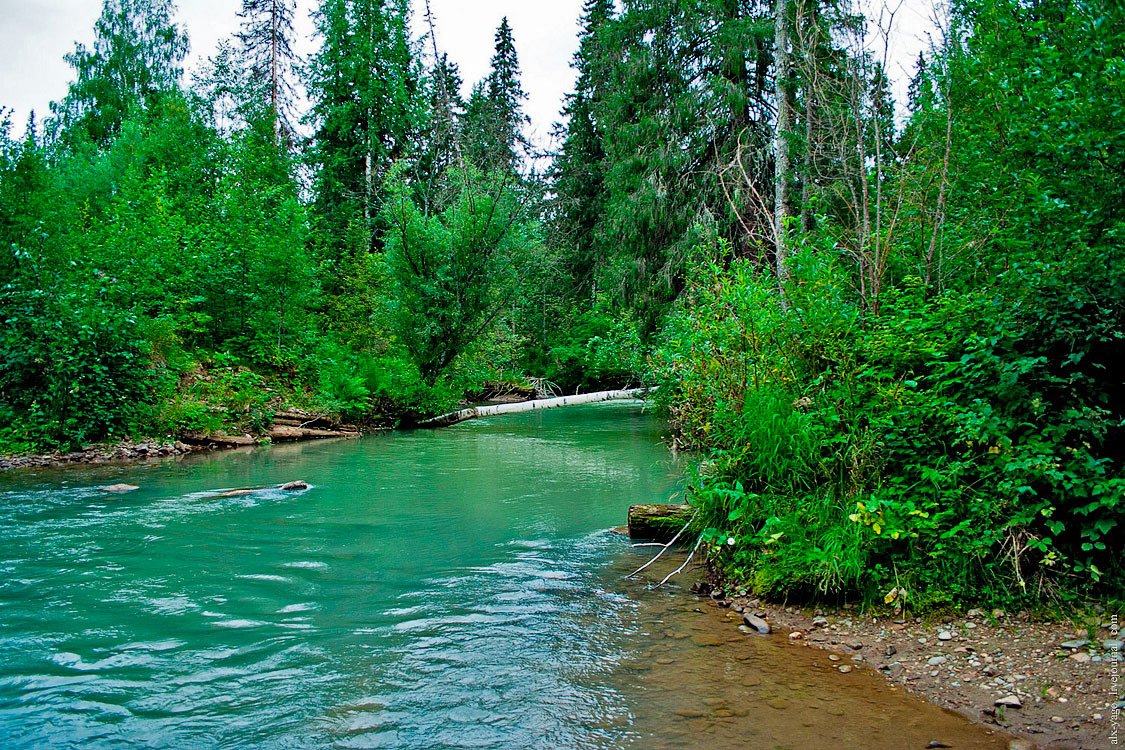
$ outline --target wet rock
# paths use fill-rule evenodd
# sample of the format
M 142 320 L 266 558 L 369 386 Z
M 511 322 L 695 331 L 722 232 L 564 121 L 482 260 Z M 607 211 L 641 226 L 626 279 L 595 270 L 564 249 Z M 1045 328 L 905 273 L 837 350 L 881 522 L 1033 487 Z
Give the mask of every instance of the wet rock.
M 723 599 L 725 596 L 725 592 L 721 589 L 715 589 L 709 593 L 712 599 L 719 600 Z
M 100 491 L 108 493 L 119 494 L 135 491 L 139 489 L 140 486 L 122 483 L 119 483 L 100 488 Z
M 296 491 L 308 489 L 309 485 L 304 480 L 296 480 L 282 484 L 279 488 L 284 491 Z
M 743 616 L 744 623 L 748 626 L 755 629 L 759 634 L 770 634 L 770 626 L 765 620 L 758 616 L 750 613 L 744 613 Z
M 854 668 L 850 665 L 842 665 L 838 667 L 838 671 L 844 674 L 850 673 Z
M 1019 697 L 1013 694 L 1010 694 L 995 701 L 994 705 L 999 707 L 1012 708 L 1022 708 L 1022 702 Z
M 1015 738 L 1008 742 L 1007 750 L 1035 750 L 1035 747 L 1033 743 L 1027 740 L 1020 738 Z
M 928 743 L 926 747 L 929 748 L 950 748 L 951 746 L 943 742 L 937 740 L 933 740 Z
M 800 640 L 804 638 L 803 633 L 796 631 L 792 631 L 788 636 L 790 640 Z

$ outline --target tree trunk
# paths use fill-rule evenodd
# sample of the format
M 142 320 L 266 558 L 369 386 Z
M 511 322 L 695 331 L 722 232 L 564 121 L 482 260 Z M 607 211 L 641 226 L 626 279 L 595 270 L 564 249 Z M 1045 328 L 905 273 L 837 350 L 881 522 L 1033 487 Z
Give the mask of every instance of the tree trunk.
M 539 410 L 611 400 L 637 398 L 646 393 L 647 389 L 637 388 L 624 390 L 614 390 L 544 399 L 533 400 L 519 403 L 474 407 L 447 413 L 419 423 L 418 427 L 434 428 L 448 426 L 476 418 Z
M 693 510 L 691 506 L 686 504 L 641 504 L 630 506 L 628 510 L 628 529 L 630 538 L 667 542 L 673 539 L 676 535 L 692 518 Z
M 787 262 L 788 256 L 786 229 L 788 215 L 788 183 L 790 168 L 788 137 L 791 126 L 791 118 L 789 88 L 789 55 L 788 0 L 776 0 L 775 7 L 775 97 L 777 109 L 777 119 L 774 143 L 775 157 L 775 174 L 774 217 L 776 241 L 776 271 L 781 286 L 788 276 Z

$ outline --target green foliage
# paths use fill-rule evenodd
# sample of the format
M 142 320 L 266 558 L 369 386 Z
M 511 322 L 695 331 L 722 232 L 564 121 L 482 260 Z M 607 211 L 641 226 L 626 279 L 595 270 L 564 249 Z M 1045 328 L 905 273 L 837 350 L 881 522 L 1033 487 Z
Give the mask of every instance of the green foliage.
M 86 139 L 103 147 L 116 136 L 124 122 L 144 107 L 152 105 L 161 95 L 174 89 L 182 71 L 180 66 L 188 50 L 187 35 L 171 21 L 173 6 L 170 0 L 104 0 L 101 14 L 95 25 L 95 41 L 92 49 L 77 43 L 74 51 L 66 56 L 66 61 L 74 69 L 76 78 L 63 102 L 52 105 L 52 110 L 66 137 L 80 141 Z
M 1093 256 L 1050 267 L 1014 267 L 990 289 L 928 296 L 918 278 L 888 292 L 879 319 L 861 320 L 862 301 L 849 292 L 845 273 L 822 256 L 802 255 L 785 290 L 787 307 L 782 307 L 775 281 L 738 261 L 724 267 L 721 252 L 697 257 L 684 305 L 670 318 L 655 356 L 662 398 L 681 434 L 709 453 L 709 467 L 695 496 L 721 564 L 770 593 L 855 592 L 875 599 L 899 584 L 931 597 L 941 591 L 961 600 L 1031 598 L 1118 587 L 1123 570 L 1110 538 L 1125 517 L 1118 439 L 1123 423 L 1120 396 L 1103 374 L 1122 353 L 1125 317 L 1117 252 L 1108 268 Z
M 18 290 L 9 285 L 0 292 L 0 379 L 6 410 L 17 416 L 29 446 L 71 447 L 106 436 L 124 436 L 148 414 L 151 392 L 145 343 L 137 337 L 136 320 L 107 304 L 99 294 L 70 292 L 54 296 Z
M 401 343 L 419 369 L 424 381 L 431 385 L 469 345 L 481 336 L 514 298 L 520 276 L 530 265 L 538 242 L 538 224 L 529 220 L 506 175 L 499 174 L 487 179 L 472 173 L 457 177 L 457 192 L 448 206 L 439 213 L 426 214 L 410 196 L 405 181 L 394 179 L 386 219 L 390 229 L 386 238 L 388 262 L 394 293 L 395 321 Z

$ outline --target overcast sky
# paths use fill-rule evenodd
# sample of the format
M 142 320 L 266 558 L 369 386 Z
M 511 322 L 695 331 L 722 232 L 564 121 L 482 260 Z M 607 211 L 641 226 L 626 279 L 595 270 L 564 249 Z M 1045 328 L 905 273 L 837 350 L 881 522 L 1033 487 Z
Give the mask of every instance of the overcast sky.
M 575 47 L 582 0 L 430 0 L 437 25 L 438 47 L 459 64 L 467 87 L 487 74 L 495 30 L 503 16 L 510 18 L 523 74 L 523 86 L 530 96 L 525 108 L 532 121 L 532 139 L 544 139 L 557 119 L 563 96 L 571 90 L 576 75 L 569 66 Z M 72 72 L 62 58 L 79 41 L 88 44 L 93 40 L 93 26 L 101 10 L 102 0 L 0 0 L 0 106 L 13 110 L 14 129 L 21 133 L 29 112 L 34 109 L 39 118 L 48 113 L 49 102 L 63 98 Z M 192 46 L 186 65 L 188 74 L 211 55 L 218 42 L 237 30 L 240 0 L 179 0 L 177 21 L 186 26 Z M 891 51 L 891 75 L 897 80 L 896 97 L 901 99 L 915 57 L 926 42 L 932 0 L 893 0 L 899 7 L 895 23 L 898 42 Z M 306 53 L 312 49 L 310 12 L 316 0 L 297 0 L 298 51 Z M 422 0 L 415 0 L 415 30 L 421 35 L 424 25 Z M 881 6 L 884 0 L 862 0 Z

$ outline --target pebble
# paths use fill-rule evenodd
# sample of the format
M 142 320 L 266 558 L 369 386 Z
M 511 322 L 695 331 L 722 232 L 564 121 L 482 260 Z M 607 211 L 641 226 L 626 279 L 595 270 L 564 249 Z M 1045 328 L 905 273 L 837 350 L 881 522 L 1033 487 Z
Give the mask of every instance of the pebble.
M 820 628 L 827 627 L 828 623 L 827 618 L 818 616 L 812 620 L 812 628 Z
M 927 666 L 939 666 L 944 664 L 948 661 L 947 656 L 939 655 L 930 658 L 927 662 Z
M 1114 639 L 1110 639 L 1104 641 L 1102 645 L 1106 650 L 1113 651 L 1121 651 L 1123 648 L 1123 641 Z
M 853 640 L 848 642 L 844 645 L 854 650 L 859 650 L 863 648 L 864 644 L 860 641 Z
M 1060 716 L 1052 716 L 1051 715 L 1050 720 L 1055 723 L 1062 723 L 1064 722 L 1064 718 Z
M 1013 694 L 1010 694 L 995 701 L 994 705 L 1003 707 L 1016 708 L 1022 708 L 1022 702 L 1019 697 Z
M 1075 639 L 1066 641 L 1060 644 L 1062 648 L 1075 649 L 1083 648 L 1090 644 L 1089 639 L 1083 639 Z
M 948 641 L 953 639 L 953 635 L 950 631 L 944 630 L 938 633 L 938 639 L 942 641 Z
M 845 674 L 850 673 L 854 668 L 850 665 L 842 665 L 837 668 L 840 672 Z
M 1082 652 L 1078 652 L 1071 654 L 1068 658 L 1078 663 L 1088 663 L 1091 661 L 1091 657 L 1088 653 Z
M 803 635 L 800 631 L 796 631 L 789 633 L 789 640 L 799 640 L 803 639 Z
M 978 608 L 973 608 L 968 611 L 966 616 L 969 618 L 984 618 L 984 611 Z
M 895 655 L 897 652 L 897 648 L 892 644 L 888 644 L 884 650 L 884 655 L 889 657 Z
M 835 662 L 840 660 L 839 656 L 835 654 L 830 654 L 828 657 L 829 660 Z

